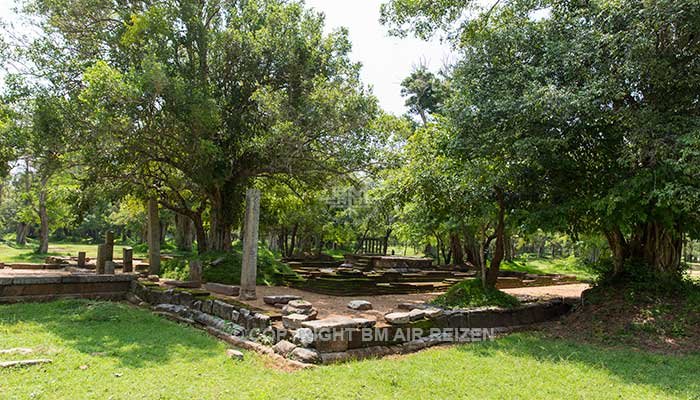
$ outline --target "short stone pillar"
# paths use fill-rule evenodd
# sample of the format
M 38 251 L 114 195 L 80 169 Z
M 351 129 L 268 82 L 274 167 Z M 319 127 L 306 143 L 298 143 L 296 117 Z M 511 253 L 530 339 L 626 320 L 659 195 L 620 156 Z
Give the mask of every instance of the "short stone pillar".
M 197 284 L 201 286 L 202 282 L 202 265 L 201 261 L 197 260 L 189 260 L 189 281 Z
M 115 263 L 112 261 L 105 261 L 104 265 L 104 274 L 113 275 L 115 274 Z
M 133 249 L 130 247 L 124 247 L 122 251 L 123 273 L 129 273 L 133 272 Z
M 86 262 L 86 252 L 82 251 L 81 250 L 78 254 L 77 266 L 80 268 L 85 268 Z
M 260 189 L 249 189 L 246 194 L 246 204 L 244 224 L 242 265 L 240 299 L 243 300 L 252 300 L 256 299 L 257 252 L 258 250 L 258 230 L 260 206 Z
M 105 260 L 108 261 L 113 261 L 114 245 L 114 232 L 112 231 L 107 231 L 105 237 Z
M 106 253 L 105 244 L 100 244 L 97 249 L 96 268 L 97 275 L 98 274 L 104 274 L 105 272 Z

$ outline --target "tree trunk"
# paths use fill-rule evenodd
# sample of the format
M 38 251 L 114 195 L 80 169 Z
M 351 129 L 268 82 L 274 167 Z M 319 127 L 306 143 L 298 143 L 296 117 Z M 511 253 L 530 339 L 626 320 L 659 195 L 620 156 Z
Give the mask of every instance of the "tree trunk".
M 612 277 L 615 278 L 625 274 L 626 262 L 639 263 L 649 266 L 653 275 L 660 277 L 678 277 L 680 271 L 682 248 L 682 236 L 677 229 L 671 229 L 656 221 L 650 221 L 637 227 L 630 239 L 626 239 L 618 226 L 604 232 L 613 255 L 613 267 Z
M 148 204 L 148 222 L 149 230 L 148 228 L 149 262 L 149 273 L 152 275 L 160 275 L 160 246 L 161 242 L 160 233 L 160 225 L 158 203 L 156 199 L 149 199 Z
M 197 245 L 198 254 L 203 254 L 209 250 L 206 231 L 205 231 L 203 222 L 201 214 L 193 214 L 192 218 L 192 222 L 194 226 L 195 234 Z
M 489 287 L 495 288 L 498 278 L 500 269 L 500 265 L 504 255 L 505 235 L 505 202 L 503 193 L 500 188 L 496 188 L 496 193 L 499 210 L 498 211 L 498 222 L 496 228 L 496 241 L 494 255 L 491 260 L 486 283 Z
M 288 255 L 288 250 L 287 252 L 288 244 L 288 237 L 286 225 L 281 228 L 280 237 L 280 248 L 281 254 L 285 257 L 289 256 Z
M 506 261 L 512 261 L 513 259 L 513 243 L 512 236 L 510 235 L 506 235 L 505 244 L 505 252 L 504 257 Z
M 288 250 L 287 257 L 289 257 L 293 256 L 295 250 L 296 244 L 296 240 L 298 229 L 298 224 L 294 224 L 290 237 L 290 244 Z
M 209 245 L 210 249 L 217 251 L 230 251 L 232 243 L 232 231 L 235 225 L 241 223 L 241 218 L 243 213 L 246 188 L 248 182 L 241 178 L 231 178 L 209 193 L 210 207 L 210 238 Z
M 453 264 L 458 265 L 464 265 L 464 254 L 462 249 L 462 245 L 458 234 L 452 233 L 450 236 L 450 244 L 451 250 L 450 250 L 453 260 Z
M 161 219 L 160 222 L 160 235 L 161 245 L 164 245 L 166 240 L 167 233 L 169 228 L 169 224 L 168 222 Z
M 49 235 L 49 225 L 47 209 L 47 193 L 46 188 L 48 181 L 48 176 L 43 176 L 40 182 L 39 203 L 39 207 L 38 212 L 40 220 L 39 242 L 39 246 L 36 253 L 43 254 L 48 253 Z
M 192 219 L 179 213 L 175 213 L 175 241 L 176 247 L 179 251 L 183 251 L 188 252 L 192 250 L 193 238 L 192 231 L 193 233 L 193 223 Z
M 486 248 L 488 247 L 489 243 L 486 232 L 486 228 L 482 227 L 481 239 L 479 242 L 479 252 L 478 256 L 479 263 L 480 277 L 482 281 L 482 284 L 485 288 L 487 283 L 486 258 Z
M 465 232 L 464 250 L 468 263 L 480 270 L 481 265 L 480 263 L 479 248 L 479 244 L 474 235 L 468 232 Z
M 221 216 L 216 213 L 212 212 L 210 223 L 210 233 L 209 244 L 211 249 L 215 251 L 230 251 L 232 239 L 231 235 L 232 225 L 224 220 Z
M 383 240 L 383 255 L 387 255 L 388 249 L 388 243 L 392 232 L 392 228 L 388 228 L 386 231 L 385 236 Z
M 627 257 L 628 250 L 627 247 L 627 243 L 619 227 L 615 226 L 614 228 L 608 231 L 606 230 L 604 233 L 611 249 L 613 257 L 613 268 L 612 277 L 616 277 L 620 275 L 622 271 L 624 263 Z
M 29 229 L 29 225 L 28 224 L 24 222 L 19 222 L 17 228 L 15 241 L 17 245 L 26 245 L 27 241 L 26 241 Z

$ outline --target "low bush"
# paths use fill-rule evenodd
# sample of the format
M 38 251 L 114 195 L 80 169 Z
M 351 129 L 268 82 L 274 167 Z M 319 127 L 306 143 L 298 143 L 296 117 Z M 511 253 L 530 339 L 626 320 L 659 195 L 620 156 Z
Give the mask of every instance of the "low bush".
M 513 296 L 494 288 L 484 288 L 480 279 L 470 279 L 459 283 L 453 286 L 444 294 L 433 300 L 432 304 L 442 307 L 455 308 L 484 307 L 482 306 L 496 306 L 506 308 L 512 308 L 517 306 L 521 303 Z
M 202 262 L 203 272 L 203 279 L 208 282 L 213 282 L 236 285 L 240 284 L 240 278 L 242 266 L 242 242 L 236 242 L 230 252 L 209 252 L 199 255 L 176 257 L 172 259 L 163 261 L 161 268 L 161 273 L 164 278 L 185 280 L 189 277 L 189 260 L 198 260 Z M 261 285 L 274 285 L 280 283 L 277 274 L 282 273 L 294 273 L 287 265 L 276 260 L 274 254 L 265 245 L 259 245 L 258 250 L 257 275 L 257 283 Z

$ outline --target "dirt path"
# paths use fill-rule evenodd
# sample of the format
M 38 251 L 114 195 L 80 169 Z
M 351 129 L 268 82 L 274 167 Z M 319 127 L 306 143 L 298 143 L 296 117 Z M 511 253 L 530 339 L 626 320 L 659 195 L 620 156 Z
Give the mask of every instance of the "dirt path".
M 563 297 L 580 297 L 582 292 L 591 286 L 588 284 L 570 284 L 566 285 L 549 286 L 537 287 L 528 287 L 509 289 L 505 289 L 502 291 L 515 295 L 526 295 L 538 297 L 552 296 Z
M 266 310 L 279 310 L 272 306 L 265 304 L 263 300 L 263 296 L 280 295 L 297 295 L 312 303 L 319 313 L 318 318 L 321 319 L 333 316 L 349 316 L 373 319 L 381 318 L 386 313 L 398 310 L 397 305 L 403 303 L 410 303 L 421 304 L 430 301 L 442 293 L 430 293 L 395 295 L 365 296 L 332 296 L 319 294 L 281 286 L 270 287 L 266 286 L 259 286 L 256 288 L 258 299 L 254 301 L 245 302 Z M 373 310 L 367 311 L 354 311 L 347 308 L 347 303 L 353 300 L 365 300 L 371 302 L 373 306 Z
M 271 295 L 297 295 L 312 303 L 319 313 L 319 319 L 335 316 L 353 316 L 380 320 L 386 312 L 399 311 L 398 304 L 405 303 L 421 304 L 436 298 L 440 293 L 431 293 L 396 295 L 367 296 L 361 297 L 331 296 L 308 292 L 281 286 L 274 287 L 258 286 L 257 290 L 258 300 L 246 302 L 264 310 L 278 310 L 274 307 L 264 303 L 263 297 Z M 582 292 L 591 286 L 587 284 L 571 284 L 565 285 L 538 287 L 532 287 L 512 289 L 507 289 L 503 291 L 516 295 L 527 295 L 537 297 L 580 297 Z M 347 304 L 352 300 L 365 300 L 371 302 L 373 306 L 373 310 L 361 312 L 348 309 Z

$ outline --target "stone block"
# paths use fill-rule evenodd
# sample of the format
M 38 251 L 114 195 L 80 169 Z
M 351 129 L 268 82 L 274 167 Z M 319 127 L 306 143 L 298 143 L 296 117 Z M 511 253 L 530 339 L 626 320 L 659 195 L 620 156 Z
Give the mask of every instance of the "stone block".
M 204 286 L 205 289 L 211 292 L 227 296 L 238 296 L 240 292 L 240 287 L 238 286 L 228 285 L 216 283 L 206 283 Z
M 203 313 L 212 314 L 212 310 L 213 302 L 212 300 L 203 300 L 202 303 L 201 310 Z
M 316 363 L 320 362 L 319 353 L 311 349 L 304 348 L 300 347 L 295 348 L 290 354 L 289 358 L 298 361 L 305 363 Z
M 457 328 L 455 329 L 464 328 L 469 328 L 469 325 L 466 313 L 458 311 L 452 313 L 449 315 L 448 326 L 450 328 Z
M 469 328 L 490 328 L 494 327 L 494 312 L 490 310 L 482 310 L 478 311 L 471 311 L 467 313 Z
M 282 317 L 283 324 L 286 329 L 295 330 L 302 328 L 302 323 L 308 320 L 309 316 L 301 314 L 289 314 L 291 315 L 286 315 Z
M 273 349 L 276 353 L 286 357 L 290 353 L 297 348 L 297 346 L 290 342 L 285 340 L 281 340 L 280 342 L 276 343 L 273 347 Z
M 348 350 L 351 336 L 351 330 L 347 329 L 343 329 L 341 330 L 326 332 L 322 332 L 316 335 L 314 343 L 314 346 L 318 352 L 323 353 L 340 352 Z
M 310 302 L 303 300 L 292 300 L 288 302 L 288 306 L 296 309 L 309 310 L 313 308 L 313 306 Z
M 271 325 L 271 318 L 267 315 L 260 313 L 255 313 L 253 317 L 253 327 L 261 330 L 265 330 L 267 328 Z
M 263 297 L 263 301 L 267 304 L 271 305 L 278 304 L 286 304 L 293 300 L 301 300 L 301 296 L 289 295 L 277 295 L 273 296 L 265 296 Z
M 384 316 L 387 323 L 395 325 L 400 325 L 407 324 L 411 321 L 410 312 L 396 312 L 394 313 L 389 313 Z
M 302 326 L 310 329 L 315 332 L 322 330 L 334 329 L 370 327 L 375 325 L 376 321 L 360 318 L 333 317 L 320 320 L 308 321 L 303 323 Z
M 370 310 L 373 308 L 371 303 L 369 301 L 361 300 L 353 300 L 348 303 L 347 307 L 350 309 L 359 311 L 363 311 Z

